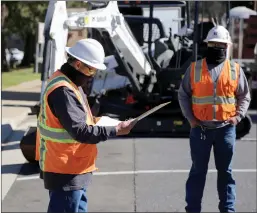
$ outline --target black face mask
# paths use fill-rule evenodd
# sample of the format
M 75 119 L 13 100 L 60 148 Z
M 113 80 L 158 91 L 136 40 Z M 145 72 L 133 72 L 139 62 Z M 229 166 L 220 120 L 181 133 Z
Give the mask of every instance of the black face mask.
M 76 86 L 81 87 L 86 87 L 87 85 L 92 83 L 93 77 L 89 77 L 83 74 L 70 65 L 71 64 L 66 63 L 62 65 L 61 70 Z
M 223 48 L 209 47 L 208 46 L 206 56 L 206 60 L 208 64 L 219 64 L 223 62 L 226 58 L 226 49 Z

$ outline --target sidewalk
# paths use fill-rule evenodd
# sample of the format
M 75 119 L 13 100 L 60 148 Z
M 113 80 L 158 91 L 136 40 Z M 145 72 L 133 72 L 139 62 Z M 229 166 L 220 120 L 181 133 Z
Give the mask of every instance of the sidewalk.
M 11 87 L 2 91 L 2 127 L 1 125 L 2 130 L 1 141 L 2 143 L 6 141 L 12 132 L 27 116 L 31 111 L 30 107 L 34 106 L 38 102 L 40 98 L 41 82 L 40 80 L 34 80 L 34 81 L 23 83 L 19 85 Z
M 2 153 L 1 151 L 2 161 L 1 169 L 2 175 L 2 201 L 8 192 L 15 181 L 19 173 L 21 168 L 26 161 L 20 149 L 20 141 L 26 131 L 27 125 L 25 121 L 30 117 L 28 115 L 31 111 L 31 107 L 35 106 L 38 102 L 40 98 L 41 80 L 34 80 L 34 81 L 23 83 L 19 85 L 11 87 L 2 91 L 2 114 L 1 137 L 1 143 Z M 36 125 L 36 117 L 32 123 Z

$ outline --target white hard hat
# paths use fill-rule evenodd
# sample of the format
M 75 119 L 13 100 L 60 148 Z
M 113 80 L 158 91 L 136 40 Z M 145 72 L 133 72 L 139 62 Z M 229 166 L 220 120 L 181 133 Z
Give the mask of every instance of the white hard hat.
M 69 54 L 80 61 L 90 66 L 100 70 L 105 70 L 106 68 L 105 63 L 104 65 L 105 53 L 103 47 L 97 40 L 89 38 L 85 39 L 83 39 L 76 42 L 74 46 L 65 48 L 67 53 Z
M 203 41 L 208 42 L 219 42 L 223 43 L 232 44 L 231 38 L 228 31 L 225 27 L 221 26 L 216 26 L 212 28 L 208 33 L 207 38 Z

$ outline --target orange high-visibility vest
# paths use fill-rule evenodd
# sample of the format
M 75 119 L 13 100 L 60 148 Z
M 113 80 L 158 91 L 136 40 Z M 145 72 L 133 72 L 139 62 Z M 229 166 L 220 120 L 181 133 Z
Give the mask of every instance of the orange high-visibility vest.
M 192 93 L 192 107 L 194 116 L 198 119 L 202 121 L 210 121 L 215 120 L 220 121 L 224 121 L 231 117 L 236 115 L 236 100 L 235 93 L 238 87 L 239 71 L 240 69 L 239 64 L 229 60 L 225 60 L 224 65 L 216 83 L 213 82 L 207 66 L 206 59 L 203 59 L 192 63 L 190 76 Z
M 36 159 L 39 160 L 40 169 L 45 172 L 50 172 L 64 174 L 81 174 L 97 170 L 95 163 L 97 155 L 97 146 L 94 144 L 81 143 L 73 139 L 60 123 L 58 119 L 53 114 L 51 111 L 47 101 L 49 94 L 58 87 L 65 86 L 74 91 L 75 94 L 87 113 L 87 119 L 85 122 L 89 125 L 95 125 L 94 121 L 88 102 L 84 103 L 83 99 L 76 85 L 71 82 L 72 81 L 59 71 L 56 71 L 49 80 L 45 90 L 38 118 L 36 154 Z

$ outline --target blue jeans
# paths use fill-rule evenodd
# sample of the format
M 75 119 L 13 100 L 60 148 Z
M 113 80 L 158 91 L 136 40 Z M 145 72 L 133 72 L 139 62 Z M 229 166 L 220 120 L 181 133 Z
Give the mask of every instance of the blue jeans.
M 48 213 L 56 213 L 67 212 L 71 213 L 78 212 L 87 212 L 87 199 L 86 192 L 85 188 L 80 190 L 66 191 L 61 190 L 55 191 L 49 191 L 50 200 L 48 208 Z
M 221 128 L 215 129 L 205 129 L 205 131 L 199 126 L 191 129 L 190 136 L 190 148 L 191 152 L 192 166 L 186 184 L 186 201 L 187 205 L 184 209 L 188 212 L 201 212 L 201 204 L 206 180 L 206 176 L 208 169 L 208 165 L 212 146 L 213 146 L 216 169 L 217 169 L 217 187 L 219 199 L 219 203 L 218 207 L 221 212 L 235 212 L 234 206 L 236 193 L 235 192 L 235 181 L 232 176 L 232 171 L 231 167 L 232 159 L 234 152 L 236 137 L 236 127 L 231 125 L 226 126 Z

